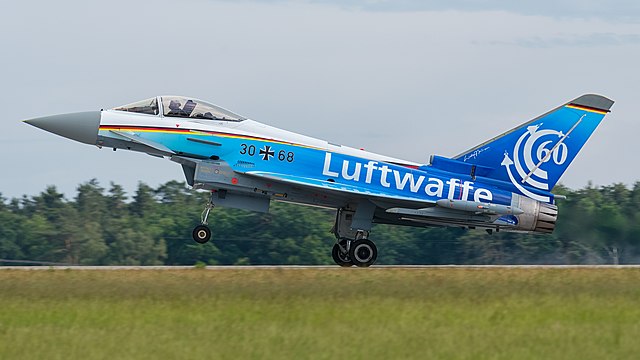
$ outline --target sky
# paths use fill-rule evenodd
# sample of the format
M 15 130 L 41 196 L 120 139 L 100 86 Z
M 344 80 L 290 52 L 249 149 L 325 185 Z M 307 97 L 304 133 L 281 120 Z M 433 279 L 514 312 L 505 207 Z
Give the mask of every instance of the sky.
M 187 95 L 217 104 L 260 122 L 329 141 L 426 164 L 431 154 L 452 156 L 585 93 L 598 93 L 617 102 L 560 182 L 574 189 L 588 185 L 631 184 L 639 180 L 636 137 L 640 132 L 640 122 L 635 111 L 640 92 L 640 2 L 634 1 L 432 1 L 402 0 L 216 1 L 212 0 L 154 1 L 24 1 L 5 3 L 0 23 L 0 104 L 2 108 L 0 140 L 0 193 L 6 198 L 38 194 L 51 184 L 72 199 L 78 185 L 95 177 L 106 189 L 113 180 L 132 193 L 140 181 L 155 186 L 170 180 L 184 180 L 180 165 L 143 154 L 98 148 L 59 137 L 22 123 L 25 119 L 54 114 L 110 108 L 162 94 Z

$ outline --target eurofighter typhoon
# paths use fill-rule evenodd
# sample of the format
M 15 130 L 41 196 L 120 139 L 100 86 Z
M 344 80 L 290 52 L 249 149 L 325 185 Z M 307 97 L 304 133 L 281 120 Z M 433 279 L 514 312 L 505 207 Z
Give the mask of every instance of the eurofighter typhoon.
M 192 235 L 197 243 L 206 243 L 211 237 L 208 221 L 210 211 L 216 206 L 268 212 L 272 200 L 336 209 L 337 214 L 333 229 L 336 239 L 331 255 L 338 265 L 368 267 L 377 260 L 377 247 L 369 238 L 373 223 L 415 226 L 444 226 L 533 233 L 550 233 L 554 230 L 558 213 L 552 189 L 612 106 L 613 100 L 587 93 L 494 138 L 452 157 L 431 156 L 429 164 L 420 164 L 332 143 L 269 126 L 200 100 L 179 96 L 160 96 L 107 110 L 74 113 L 36 118 L 25 122 L 41 129 L 100 148 L 126 149 L 166 158 L 181 165 L 188 184 L 195 189 L 210 191 L 210 199 Z

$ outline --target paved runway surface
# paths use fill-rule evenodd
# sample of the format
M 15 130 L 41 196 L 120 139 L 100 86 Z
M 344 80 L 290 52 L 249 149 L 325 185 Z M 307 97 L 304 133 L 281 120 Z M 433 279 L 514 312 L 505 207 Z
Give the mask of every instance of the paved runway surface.
M 619 269 L 640 268 L 640 265 L 375 265 L 368 268 L 357 268 L 353 267 L 352 269 L 366 269 L 370 270 L 383 269 L 573 269 L 571 268 L 580 269 L 591 268 L 596 269 L 600 268 L 613 269 Z M 27 271 L 48 270 L 151 270 L 179 270 L 194 269 L 197 267 L 191 266 L 0 266 L 0 270 L 23 270 Z M 349 268 L 342 268 L 335 265 L 323 266 L 308 266 L 286 265 L 279 266 L 273 265 L 266 265 L 262 266 L 208 266 L 198 269 L 215 270 L 256 270 L 263 269 L 267 270 L 280 269 L 294 270 L 317 269 L 338 269 L 343 270 Z

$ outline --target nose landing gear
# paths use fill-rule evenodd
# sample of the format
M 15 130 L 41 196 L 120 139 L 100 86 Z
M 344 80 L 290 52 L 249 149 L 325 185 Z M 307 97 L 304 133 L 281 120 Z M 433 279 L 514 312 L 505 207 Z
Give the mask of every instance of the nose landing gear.
M 211 236 L 211 231 L 209 227 L 207 222 L 210 212 L 215 206 L 213 203 L 213 192 L 212 192 L 209 200 L 205 206 L 205 208 L 202 213 L 201 218 L 201 224 L 195 227 L 192 233 L 193 239 L 198 243 L 202 244 L 206 243 L 210 240 Z

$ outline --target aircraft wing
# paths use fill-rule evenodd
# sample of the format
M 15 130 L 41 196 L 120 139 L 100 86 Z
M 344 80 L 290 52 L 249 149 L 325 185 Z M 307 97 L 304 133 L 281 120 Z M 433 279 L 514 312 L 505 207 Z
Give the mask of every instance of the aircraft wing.
M 434 206 L 436 205 L 434 201 L 396 195 L 370 189 L 355 185 L 341 184 L 316 179 L 297 176 L 286 174 L 257 171 L 242 172 L 244 174 L 259 178 L 295 186 L 312 189 L 330 192 L 334 194 L 356 197 L 363 197 L 388 203 L 395 204 L 401 203 L 407 205 L 426 207 Z

